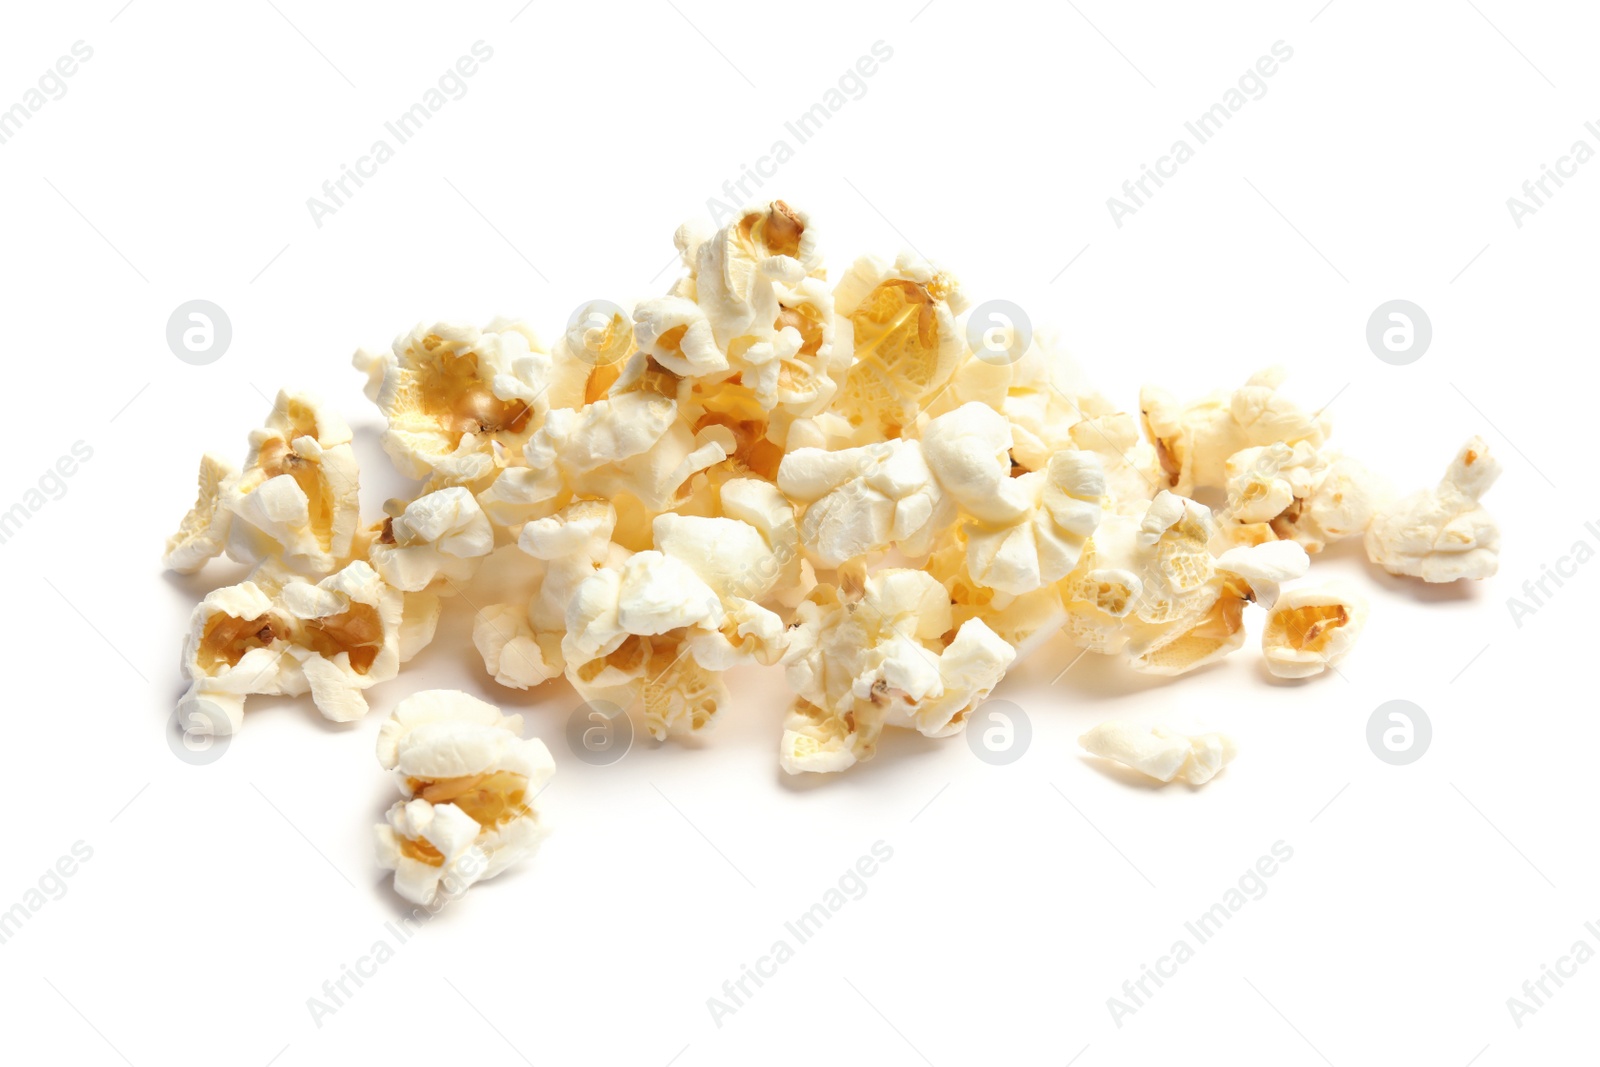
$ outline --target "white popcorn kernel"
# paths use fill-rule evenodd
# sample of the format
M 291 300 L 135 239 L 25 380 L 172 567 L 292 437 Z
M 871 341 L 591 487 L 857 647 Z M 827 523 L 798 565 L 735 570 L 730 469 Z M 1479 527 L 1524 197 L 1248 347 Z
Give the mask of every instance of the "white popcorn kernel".
M 1166 784 L 1180 778 L 1195 786 L 1203 785 L 1217 775 L 1236 756 L 1236 746 L 1230 737 L 1218 732 L 1197 730 L 1186 732 L 1164 724 L 1143 725 L 1123 720 L 1111 720 L 1097 726 L 1079 738 L 1080 745 L 1091 754 L 1121 763 Z
M 787 719 L 780 747 L 780 763 L 788 773 L 837 771 L 872 757 L 884 726 L 910 727 L 932 737 L 949 736 L 965 727 L 967 713 L 993 689 L 1015 658 L 1015 651 L 981 620 L 972 617 L 955 630 L 947 591 L 931 574 L 907 569 L 885 569 L 867 577 L 859 595 L 845 597 L 834 585 L 819 586 L 800 606 L 784 660 L 788 680 L 797 697 Z
M 388 584 L 409 593 L 425 589 L 436 580 L 460 583 L 471 579 L 478 562 L 494 549 L 494 530 L 470 491 L 462 487 L 452 487 L 423 495 L 405 506 L 400 514 L 387 519 L 368 550 L 368 560 Z
M 339 417 L 306 394 L 281 391 L 264 425 L 250 433 L 250 449 L 243 469 L 235 471 L 221 458 L 208 454 L 201 462 L 199 495 L 177 534 L 168 541 L 165 563 L 172 569 L 191 574 L 224 549 L 237 562 L 256 564 L 273 559 L 299 573 L 317 576 L 329 573 L 351 559 L 358 518 L 358 476 L 349 427 Z
M 183 520 L 177 533 L 168 540 L 162 563 L 167 569 L 186 574 L 197 572 L 206 562 L 222 553 L 225 547 L 231 513 L 220 505 L 223 486 L 238 476 L 238 470 L 224 459 L 210 452 L 202 457 L 198 479 L 198 495 L 195 503 Z
M 386 585 L 369 564 L 358 560 L 316 584 L 270 567 L 259 568 L 246 582 L 214 591 L 194 610 L 182 660 L 192 682 L 180 705 L 193 708 L 198 700 L 210 701 L 226 714 L 232 731 L 241 723 L 244 698 L 251 694 L 298 696 L 309 690 L 318 709 L 332 721 L 350 721 L 369 710 L 361 690 L 396 676 L 401 660 L 401 633 L 405 623 L 406 606 L 403 593 Z M 432 622 L 425 618 L 419 623 L 427 635 L 432 633 Z
M 482 609 L 474 618 L 472 634 L 474 645 L 483 659 L 486 670 L 497 683 L 509 688 L 528 689 L 560 674 L 562 669 L 558 655 L 554 664 L 550 662 L 529 622 L 527 609 L 509 604 L 495 604 Z
M 896 440 L 830 452 L 813 449 L 799 449 L 784 456 L 778 471 L 778 487 L 791 500 L 807 505 L 798 526 L 802 541 L 824 566 L 836 567 L 858 556 L 897 547 L 910 556 L 928 552 L 933 534 L 955 514 L 926 461 L 920 441 Z
M 1392 574 L 1418 577 L 1430 583 L 1487 578 L 1497 573 L 1500 536 L 1496 521 L 1479 500 L 1499 476 L 1501 467 L 1481 437 L 1473 437 L 1462 447 L 1439 483 L 1433 490 L 1422 490 L 1378 512 L 1366 530 L 1365 547 L 1370 560 Z
M 1368 608 L 1365 599 L 1343 585 L 1332 583 L 1325 586 L 1298 588 L 1283 595 L 1272 608 L 1262 635 L 1262 646 L 1267 668 L 1276 677 L 1297 679 L 1314 676 L 1334 667 L 1350 653 L 1366 622 Z
M 1077 565 L 1087 541 L 1100 522 L 1106 484 L 1097 458 L 1085 452 L 1063 451 L 1053 456 L 1046 470 L 1028 473 L 1006 481 L 1013 495 L 1021 497 L 1027 508 L 1013 521 L 1000 526 L 971 522 L 962 528 L 968 542 L 967 569 L 974 581 L 985 587 L 1013 596 L 1026 594 L 1063 579 Z
M 554 762 L 543 741 L 521 739 L 521 716 L 504 716 L 493 706 L 459 691 L 437 690 L 414 694 L 401 702 L 380 729 L 377 749 L 380 765 L 394 772 L 407 799 L 396 803 L 376 830 L 379 868 L 395 871 L 395 891 L 413 903 L 432 906 L 441 894 L 453 899 L 472 885 L 495 876 L 534 854 L 546 832 L 532 802 L 554 774 Z
M 612 499 L 625 495 L 635 498 L 649 510 L 660 511 L 671 505 L 692 475 L 726 458 L 733 451 L 733 435 L 723 426 L 709 426 L 696 433 L 682 418 L 674 398 L 643 388 L 613 394 L 578 411 L 554 410 L 526 450 L 530 464 L 548 448 L 568 486 L 582 486 L 582 495 Z
M 1292 446 L 1280 443 L 1243 450 L 1228 459 L 1226 466 L 1228 503 L 1219 516 L 1221 545 L 1253 544 L 1277 538 L 1294 540 L 1314 554 L 1334 542 L 1362 535 L 1376 510 L 1389 496 L 1387 485 L 1358 461 L 1299 442 Z
M 617 620 L 621 628 L 628 633 L 643 636 L 661 635 L 676 629 L 720 620 L 722 609 L 719 596 L 688 564 L 656 550 L 634 553 L 623 566 L 617 597 Z
M 402 474 L 415 478 L 435 477 L 449 484 L 467 484 L 490 476 L 498 466 L 493 445 L 519 450 L 538 426 L 549 406 L 547 391 L 553 363 L 531 330 L 517 323 L 496 321 L 486 330 L 459 324 L 420 326 L 395 341 L 389 354 L 358 352 L 354 361 L 370 378 L 379 382 L 374 399 L 389 423 L 382 444 Z
M 1141 410 L 1146 431 L 1154 443 L 1168 487 L 1185 497 L 1201 489 L 1223 489 L 1226 484 L 1226 460 L 1245 448 L 1280 443 L 1293 445 L 1303 441 L 1320 449 L 1331 429 L 1331 420 L 1324 412 L 1307 413 L 1277 391 L 1285 374 L 1275 367 L 1252 376 L 1243 387 L 1184 405 L 1163 390 L 1147 386 L 1141 393 Z
M 551 352 L 552 366 L 548 397 L 551 408 L 575 409 L 602 397 L 619 376 L 626 361 L 636 350 L 632 319 L 622 309 L 608 301 L 600 300 L 585 304 L 574 313 L 567 329 L 557 341 Z
M 737 519 L 694 516 L 666 513 L 656 517 L 653 526 L 654 541 L 658 550 L 689 567 L 714 590 L 720 599 L 739 598 L 759 601 L 769 592 L 780 571 L 780 562 L 758 529 Z
M 1310 562 L 1302 547 L 1290 541 L 1240 548 L 1214 559 L 1207 547 L 1216 529 L 1208 508 L 1164 490 L 1152 501 L 1142 520 L 1115 514 L 1104 517 L 1074 571 L 1060 585 L 1066 613 L 1065 630 L 1077 644 L 1097 652 L 1120 655 L 1129 666 L 1142 672 L 1166 675 L 1183 674 L 1214 662 L 1243 646 L 1243 608 L 1254 600 L 1270 603 L 1276 596 L 1278 583 L 1302 575 Z
M 779 312 L 778 290 L 781 285 L 794 285 L 820 266 L 817 237 L 807 215 L 780 201 L 746 207 L 735 221 L 704 238 L 687 226 L 680 228 L 675 240 L 692 274 L 688 280 L 694 298 L 712 323 L 718 348 L 731 352 L 740 338 L 769 332 Z
M 639 348 L 667 370 L 684 377 L 699 377 L 729 371 L 728 359 L 717 346 L 709 320 L 693 301 L 671 296 L 644 301 L 635 308 L 634 332 Z
M 953 376 L 967 347 L 954 318 L 967 306 L 955 277 L 906 252 L 891 266 L 872 256 L 860 258 L 840 282 L 834 294 L 836 312 L 849 327 L 854 358 L 831 407 L 851 425 L 853 445 L 899 438 Z
M 1029 494 L 1012 481 L 1012 430 L 1003 415 L 980 403 L 972 402 L 929 421 L 920 437 L 928 465 L 943 488 L 966 513 L 986 523 L 1005 524 L 1021 518 L 1030 507 Z

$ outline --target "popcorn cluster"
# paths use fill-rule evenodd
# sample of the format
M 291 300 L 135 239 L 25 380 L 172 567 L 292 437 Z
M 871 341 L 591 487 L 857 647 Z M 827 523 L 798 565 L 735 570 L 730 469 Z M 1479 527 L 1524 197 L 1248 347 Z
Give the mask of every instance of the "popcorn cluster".
M 1143 672 L 1176 676 L 1211 663 L 1242 646 L 1249 606 L 1263 607 L 1265 669 L 1291 679 L 1322 673 L 1351 651 L 1367 609 L 1350 588 L 1279 590 L 1329 544 L 1361 536 L 1375 565 L 1432 582 L 1488 577 L 1496 569 L 1498 530 L 1479 502 L 1500 469 L 1480 438 L 1466 443 L 1437 488 L 1396 501 L 1378 477 L 1329 446 L 1330 419 L 1285 397 L 1277 370 L 1197 401 L 1147 387 L 1136 413 L 1118 409 L 1045 342 L 1015 338 L 999 354 L 968 339 L 968 301 L 951 273 L 908 253 L 891 262 L 864 256 L 830 284 L 810 217 L 775 200 L 714 231 L 686 224 L 675 234 L 684 272 L 665 294 L 626 311 L 602 301 L 584 307 L 550 347 L 522 322 L 420 325 L 384 351 L 359 351 L 353 360 L 387 425 L 381 445 L 416 491 L 363 523 L 349 426 L 306 394 L 282 392 L 238 469 L 217 455 L 201 460 L 198 500 L 166 547 L 167 567 L 193 573 L 219 553 L 256 567 L 246 582 L 213 591 L 195 610 L 184 652 L 188 706 L 211 705 L 214 730 L 237 730 L 249 694 L 310 694 L 327 718 L 344 721 L 366 713 L 365 689 L 388 680 L 432 638 L 442 604 L 494 552 L 516 555 L 533 589 L 528 600 L 484 604 L 472 620 L 474 644 L 495 683 L 524 690 L 562 675 L 583 698 L 639 708 L 654 738 L 692 735 L 709 727 L 730 703 L 724 672 L 743 663 L 782 664 L 795 698 L 781 727 L 780 762 L 789 773 L 839 771 L 871 756 L 886 725 L 942 737 L 958 732 L 1016 659 L 1056 633 Z M 534 781 L 549 755 L 508 757 L 512 727 L 477 704 L 449 729 L 471 730 L 485 756 L 471 767 L 429 763 L 439 710 L 471 698 L 419 694 L 386 727 L 382 758 L 412 782 L 381 838 L 403 894 L 420 899 L 467 850 L 514 856 L 532 825 L 449 815 L 455 779 Z M 1194 780 L 1226 761 L 1214 744 L 1185 772 L 1173 738 L 1160 738 L 1158 765 Z M 1150 745 L 1109 733 L 1096 744 L 1108 751 L 1148 753 Z

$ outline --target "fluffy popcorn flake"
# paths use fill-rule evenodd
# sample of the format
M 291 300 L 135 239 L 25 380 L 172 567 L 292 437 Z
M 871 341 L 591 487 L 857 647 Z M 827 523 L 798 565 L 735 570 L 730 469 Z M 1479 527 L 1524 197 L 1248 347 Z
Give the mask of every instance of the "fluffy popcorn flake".
M 361 691 L 394 677 L 400 667 L 402 631 L 407 628 L 405 594 L 385 584 L 369 564 L 357 560 L 317 584 L 264 564 L 244 583 L 219 589 L 208 595 L 194 610 L 182 660 L 191 683 L 179 706 L 193 710 L 203 699 L 226 716 L 228 729 L 215 732 L 235 732 L 241 723 L 245 698 L 251 694 L 299 696 L 309 691 L 323 716 L 339 723 L 361 717 L 369 709 Z M 430 636 L 439 603 L 423 599 L 414 606 L 424 617 L 410 621 L 411 629 Z
M 1353 648 L 1366 622 L 1368 611 L 1366 600 L 1342 584 L 1332 583 L 1323 586 L 1296 588 L 1280 597 L 1270 611 L 1262 637 L 1262 648 L 1267 669 L 1276 677 L 1295 679 L 1314 676 L 1336 666 Z
M 1418 577 L 1430 583 L 1487 578 L 1497 573 L 1500 539 L 1498 524 L 1479 500 L 1501 474 L 1501 467 L 1481 437 L 1473 437 L 1460 450 L 1435 489 L 1419 491 L 1376 513 L 1366 531 L 1365 546 L 1369 559 L 1392 574 Z
M 446 485 L 467 484 L 492 475 L 499 464 L 494 446 L 509 450 L 520 449 L 538 426 L 550 404 L 547 395 L 553 362 L 529 327 L 499 319 L 483 331 L 471 325 L 444 323 L 418 327 L 395 341 L 390 352 L 358 351 L 353 364 L 368 375 L 367 393 L 388 420 L 382 444 L 398 469 L 409 478 L 438 478 Z
M 532 801 L 554 775 L 554 761 L 542 740 L 520 738 L 521 716 L 502 716 L 496 707 L 459 691 L 435 690 L 417 693 L 400 702 L 380 730 L 377 747 L 379 764 L 394 773 L 406 799 L 395 803 L 375 830 L 379 868 L 394 871 L 395 892 L 413 903 L 429 906 L 442 895 L 450 898 L 532 856 L 546 833 Z
M 437 580 L 455 583 L 470 580 L 479 562 L 494 549 L 494 533 L 491 523 L 469 490 L 461 486 L 428 493 L 407 504 L 384 522 L 368 549 L 368 560 L 389 585 L 407 592 L 421 591 Z

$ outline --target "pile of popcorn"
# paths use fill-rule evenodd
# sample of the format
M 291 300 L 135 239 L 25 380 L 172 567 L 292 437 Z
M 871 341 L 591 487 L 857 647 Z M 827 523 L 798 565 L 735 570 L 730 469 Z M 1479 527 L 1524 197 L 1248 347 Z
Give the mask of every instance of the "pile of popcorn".
M 387 424 L 382 447 L 416 491 L 364 520 L 349 426 L 307 393 L 282 392 L 239 467 L 214 454 L 201 460 L 199 498 L 167 546 L 165 565 L 189 574 L 220 554 L 255 567 L 246 581 L 210 592 L 194 611 L 182 661 L 190 682 L 180 708 L 197 730 L 237 731 L 250 694 L 309 695 L 326 718 L 346 722 L 367 713 L 366 689 L 389 680 L 432 639 L 442 608 L 493 552 L 517 555 L 533 595 L 476 610 L 471 632 L 489 679 L 520 690 L 563 676 L 582 699 L 636 708 L 657 740 L 705 731 L 731 703 L 723 673 L 742 664 L 782 665 L 795 698 L 780 729 L 779 760 L 788 773 L 841 771 L 872 756 L 885 726 L 955 735 L 1017 659 L 1056 633 L 1140 672 L 1175 676 L 1215 662 L 1244 645 L 1246 609 L 1260 606 L 1264 667 L 1278 677 L 1305 678 L 1335 666 L 1357 641 L 1368 607 L 1349 585 L 1279 588 L 1306 573 L 1312 553 L 1360 536 L 1374 565 L 1433 583 L 1487 577 L 1497 569 L 1498 529 L 1479 501 L 1500 470 L 1481 438 L 1464 444 L 1437 487 L 1398 499 L 1364 466 L 1329 446 L 1330 420 L 1280 393 L 1281 371 L 1260 372 L 1239 387 L 1189 402 L 1147 387 L 1136 413 L 1117 409 L 1042 341 L 977 327 L 956 277 L 918 257 L 862 258 L 830 284 L 810 217 L 776 200 L 715 231 L 686 224 L 674 237 L 686 272 L 661 296 L 627 311 L 602 301 L 581 308 L 552 346 L 519 321 L 424 326 L 354 360 Z M 539 838 L 529 799 L 552 769 L 543 744 L 518 739 L 518 721 L 463 693 L 421 693 L 401 703 L 380 737 L 380 760 L 399 774 L 404 795 L 379 831 L 379 852 L 405 896 L 425 902 L 451 870 L 499 871 Z M 1233 751 L 1213 735 L 1110 731 L 1084 737 L 1092 751 L 1205 780 Z

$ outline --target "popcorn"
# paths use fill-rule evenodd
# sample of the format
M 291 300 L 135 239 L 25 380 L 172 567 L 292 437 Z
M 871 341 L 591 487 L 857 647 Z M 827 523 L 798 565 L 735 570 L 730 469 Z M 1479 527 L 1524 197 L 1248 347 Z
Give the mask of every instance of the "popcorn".
M 1276 391 L 1286 375 L 1279 367 L 1255 373 L 1244 386 L 1231 392 L 1221 392 L 1184 406 L 1164 390 L 1146 386 L 1140 399 L 1145 429 L 1155 444 L 1167 486 L 1182 496 L 1192 495 L 1196 490 L 1224 488 L 1226 460 L 1245 448 L 1280 443 L 1294 445 L 1304 441 L 1314 448 L 1321 447 L 1331 430 L 1331 419 L 1322 412 L 1308 414 Z
M 546 833 L 532 802 L 554 774 L 554 760 L 542 741 L 520 739 L 521 716 L 502 716 L 494 706 L 459 691 L 434 690 L 417 693 L 400 702 L 380 729 L 376 753 L 384 769 L 394 771 L 405 800 L 396 802 L 375 830 L 379 868 L 394 871 L 394 891 L 412 903 L 431 907 L 440 897 L 455 898 L 475 883 L 492 878 L 534 854 Z
M 199 473 L 199 487 L 197 500 L 181 523 L 179 531 L 168 540 L 162 563 L 167 569 L 186 574 L 197 572 L 211 559 L 222 553 L 225 547 L 231 515 L 221 504 L 222 486 L 238 476 L 237 470 L 226 460 L 212 453 L 206 453 L 202 458 Z
M 1469 441 L 1438 486 L 1394 503 L 1385 481 L 1329 445 L 1331 421 L 1286 399 L 1279 369 L 1190 403 L 1147 385 L 1136 413 L 1105 397 L 1043 331 L 995 362 L 972 350 L 966 297 L 952 274 L 914 254 L 860 258 L 831 283 L 811 217 L 778 199 L 749 205 L 724 227 L 685 223 L 674 237 L 685 270 L 662 291 L 624 306 L 597 299 L 575 310 L 549 350 L 519 321 L 422 326 L 353 360 L 385 421 L 383 450 L 416 487 L 362 522 L 351 429 L 307 394 L 281 392 L 240 468 L 211 453 L 201 459 L 196 500 L 163 553 L 166 567 L 190 574 L 221 553 L 254 566 L 247 580 L 211 591 L 194 611 L 182 661 L 190 684 L 179 708 L 195 729 L 233 732 L 250 694 L 309 695 L 327 718 L 344 722 L 367 712 L 365 693 L 433 641 L 446 600 L 472 609 L 471 638 L 489 679 L 510 689 L 568 683 L 578 699 L 641 707 L 655 739 L 699 734 L 731 707 L 726 671 L 781 663 L 794 698 L 781 725 L 780 764 L 788 773 L 835 772 L 872 757 L 888 726 L 942 738 L 959 732 L 1011 665 L 1059 633 L 1138 672 L 1177 676 L 1217 662 L 1244 644 L 1249 605 L 1263 609 L 1264 668 L 1285 679 L 1318 675 L 1348 655 L 1366 620 L 1367 602 L 1348 585 L 1284 589 L 1326 546 L 1363 535 L 1370 560 L 1392 572 L 1440 582 L 1495 573 L 1500 534 L 1479 500 L 1500 470 L 1480 438 Z M 405 796 L 378 830 L 381 860 L 406 898 L 425 903 L 493 874 L 531 850 L 541 831 L 526 802 L 549 775 L 548 752 L 517 737 L 520 721 L 462 693 L 427 692 L 403 702 L 380 733 L 380 759 L 400 773 Z M 1233 756 L 1232 742 L 1209 731 L 1108 722 L 1083 737 L 1085 747 L 1166 780 L 1207 781 Z M 458 592 L 494 556 L 482 609 Z
M 235 561 L 251 564 L 272 560 L 305 575 L 325 575 L 350 559 L 358 514 L 358 475 L 348 426 L 307 394 L 280 392 L 264 426 L 250 434 L 250 449 L 243 471 L 235 471 L 226 461 L 209 454 L 202 459 L 198 499 L 167 546 L 164 565 L 181 573 L 193 573 L 224 549 Z
M 1310 564 L 1305 552 L 1294 541 L 1243 547 L 1213 558 L 1208 546 L 1216 530 L 1208 508 L 1163 490 L 1137 524 L 1128 516 L 1106 515 L 1072 574 L 1063 581 L 1067 632 L 1077 644 L 1092 651 L 1120 655 L 1129 666 L 1142 672 L 1169 675 L 1185 673 L 1214 662 L 1243 645 L 1243 607 L 1252 602 L 1273 602 L 1280 582 L 1303 575 Z
M 1217 775 L 1236 756 L 1236 746 L 1229 736 L 1216 732 L 1188 732 L 1163 724 L 1140 725 L 1123 720 L 1112 720 L 1101 724 L 1078 738 L 1080 745 L 1094 755 L 1121 763 L 1163 783 L 1181 779 L 1194 786 L 1203 785 Z
M 386 519 L 367 552 L 371 564 L 389 585 L 407 592 L 419 592 L 438 580 L 463 583 L 471 578 L 479 561 L 494 549 L 494 532 L 487 517 L 467 488 L 455 487 L 431 492 L 398 509 L 398 514 Z
M 485 330 L 462 324 L 420 325 L 395 341 L 390 352 L 357 351 L 353 364 L 368 375 L 366 394 L 378 405 L 389 425 L 382 439 L 384 448 L 402 474 L 414 478 L 438 477 L 447 485 L 466 485 L 491 475 L 501 463 L 495 449 L 519 449 L 537 428 L 550 404 L 546 393 L 553 363 L 530 328 L 498 319 Z
M 799 448 L 785 456 L 778 472 L 778 488 L 793 501 L 807 505 L 799 525 L 801 541 L 823 566 L 836 567 L 856 557 L 897 547 L 909 556 L 927 553 L 933 533 L 952 518 L 955 512 L 929 466 L 921 442 L 901 439 L 830 452 L 816 448 Z
M 1364 627 L 1368 612 L 1367 602 L 1352 590 L 1336 583 L 1318 587 L 1298 588 L 1282 596 L 1272 608 L 1261 638 L 1266 667 L 1274 675 L 1281 678 L 1304 678 L 1313 676 L 1335 666 L 1348 655 Z
M 829 585 L 820 585 L 800 607 L 784 663 L 789 682 L 798 696 L 785 724 L 779 762 L 788 773 L 839 771 L 872 757 L 884 726 L 913 728 L 930 737 L 950 736 L 964 728 L 968 711 L 987 696 L 1014 659 L 1015 652 L 979 619 L 970 619 L 954 630 L 946 590 L 929 574 L 909 569 L 886 569 L 869 577 L 858 596 Z
M 1417 492 L 1377 513 L 1366 530 L 1365 547 L 1370 560 L 1392 574 L 1419 577 L 1430 583 L 1449 582 L 1464 578 L 1481 579 L 1493 576 L 1498 569 L 1499 529 L 1491 514 L 1478 502 L 1499 476 L 1501 467 L 1481 437 L 1473 437 L 1463 446 L 1436 488 Z
M 1379 505 L 1388 497 L 1387 486 L 1356 460 L 1320 451 L 1303 442 L 1290 446 L 1282 443 L 1245 449 L 1235 454 L 1226 462 L 1228 502 L 1220 516 L 1219 541 L 1224 545 L 1257 544 L 1277 538 L 1292 539 L 1314 554 L 1334 542 L 1362 535 Z
M 857 260 L 834 292 L 836 312 L 850 329 L 855 358 L 831 408 L 850 425 L 852 445 L 898 438 L 952 377 L 967 347 L 954 319 L 968 305 L 954 277 L 910 253 L 904 253 L 891 266 L 871 255 Z
M 251 694 L 298 696 L 309 691 L 318 709 L 330 720 L 344 722 L 361 717 L 369 710 L 361 691 L 396 675 L 401 662 L 401 634 L 407 609 L 402 592 L 386 585 L 369 564 L 358 560 L 316 584 L 266 564 L 245 582 L 213 591 L 194 609 L 182 661 L 192 683 L 180 701 L 180 710 L 199 723 L 195 732 L 233 733 L 242 725 L 244 699 Z M 417 604 L 422 616 L 409 624 L 431 638 L 437 599 Z

